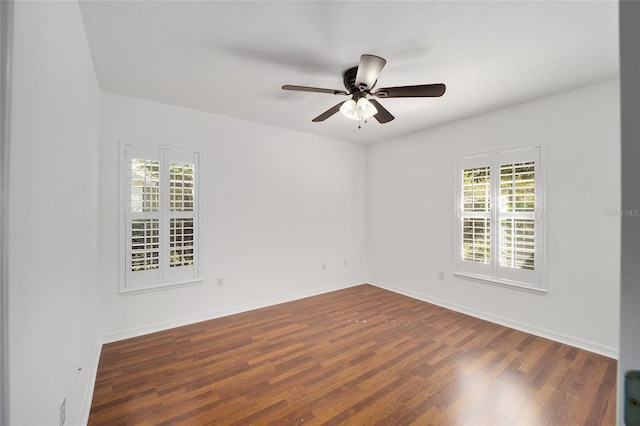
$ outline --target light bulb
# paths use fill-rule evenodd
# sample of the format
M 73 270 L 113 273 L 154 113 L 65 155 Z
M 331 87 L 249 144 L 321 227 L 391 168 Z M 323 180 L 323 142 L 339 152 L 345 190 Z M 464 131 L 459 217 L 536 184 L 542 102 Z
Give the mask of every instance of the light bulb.
M 365 98 L 363 97 L 357 101 L 356 108 L 356 112 L 359 118 L 366 120 L 372 116 L 378 113 L 378 112 L 374 105 Z
M 352 99 L 346 101 L 342 104 L 340 108 L 340 112 L 346 117 L 353 120 L 359 120 L 360 118 L 356 110 L 356 103 L 357 102 Z

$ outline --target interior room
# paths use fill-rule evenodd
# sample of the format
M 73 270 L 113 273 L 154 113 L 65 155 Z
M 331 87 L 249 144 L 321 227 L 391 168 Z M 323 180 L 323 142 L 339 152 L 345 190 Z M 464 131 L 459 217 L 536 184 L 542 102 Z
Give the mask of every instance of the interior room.
M 635 306 L 621 311 L 621 299 L 633 300 L 635 273 L 621 274 L 621 261 L 633 268 L 637 245 L 637 205 L 623 198 L 624 150 L 624 73 L 624 38 L 620 40 L 620 7 L 617 1 L 484 2 L 361 2 L 17 1 L 3 7 L 3 177 L 2 424 L 22 425 L 87 424 L 102 345 L 367 284 L 373 287 L 613 359 L 623 371 L 637 362 L 636 342 L 626 347 L 619 336 L 634 337 Z M 461 228 L 459 166 L 472 157 L 510 152 L 536 148 L 536 215 L 536 269 L 535 284 L 469 273 L 461 267 Z M 190 279 L 171 278 L 172 267 L 144 282 L 132 278 L 131 224 L 157 220 L 130 215 L 131 154 L 151 149 L 159 164 L 195 164 L 197 210 L 187 223 L 196 223 L 195 251 L 189 251 Z M 377 109 L 368 119 L 350 120 L 337 109 L 353 94 L 344 83 L 345 70 L 384 59 L 370 83 L 356 76 L 357 95 L 370 98 Z M 396 87 L 446 84 L 443 95 L 393 96 Z M 623 412 L 618 372 L 618 422 Z M 191 160 L 171 160 L 187 152 Z M 629 240 L 620 239 L 626 222 Z

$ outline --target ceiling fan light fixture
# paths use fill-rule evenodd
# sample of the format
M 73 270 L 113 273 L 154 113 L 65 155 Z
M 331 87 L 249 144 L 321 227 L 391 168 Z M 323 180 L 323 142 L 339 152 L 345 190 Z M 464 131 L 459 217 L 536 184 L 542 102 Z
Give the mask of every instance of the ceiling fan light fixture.
M 360 120 L 360 116 L 358 114 L 356 101 L 352 99 L 349 99 L 342 104 L 340 108 L 340 112 L 346 117 L 353 120 Z
M 342 104 L 340 108 L 340 112 L 346 117 L 353 120 L 366 120 L 374 115 L 378 113 L 376 107 L 364 97 L 361 97 L 356 101 L 353 99 L 346 101 Z
M 356 112 L 360 118 L 366 120 L 371 117 L 378 113 L 376 107 L 364 97 L 362 97 L 357 101 L 356 106 Z

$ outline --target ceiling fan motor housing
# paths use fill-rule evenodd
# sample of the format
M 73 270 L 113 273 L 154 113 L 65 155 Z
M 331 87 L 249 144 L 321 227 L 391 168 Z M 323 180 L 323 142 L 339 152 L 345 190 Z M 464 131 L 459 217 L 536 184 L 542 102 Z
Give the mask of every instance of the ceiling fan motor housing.
M 347 69 L 343 74 L 343 82 L 345 87 L 350 94 L 355 94 L 362 91 L 362 89 L 355 85 L 355 81 L 357 73 L 358 66 Z

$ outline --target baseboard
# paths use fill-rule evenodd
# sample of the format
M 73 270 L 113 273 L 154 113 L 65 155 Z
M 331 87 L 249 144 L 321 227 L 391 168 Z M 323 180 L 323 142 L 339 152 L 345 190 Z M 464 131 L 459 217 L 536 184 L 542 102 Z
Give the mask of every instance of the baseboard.
M 96 347 L 90 368 L 89 375 L 89 381 L 88 386 L 82 406 L 82 410 L 80 419 L 81 421 L 80 425 L 87 425 L 88 423 L 95 386 L 97 375 L 99 362 L 102 348 L 102 344 L 98 343 Z
M 608 357 L 614 359 L 618 360 L 618 351 L 616 348 L 549 330 L 539 328 L 481 311 L 473 309 L 460 305 L 407 290 L 387 283 L 373 280 L 369 280 L 368 283 L 381 288 L 416 299 L 487 321 L 501 325 L 571 346 Z
M 144 326 L 124 330 L 103 335 L 101 339 L 102 343 L 104 344 L 148 334 L 187 325 L 257 309 L 326 293 L 359 285 L 364 284 L 365 280 L 355 280 L 328 286 L 289 294 L 245 304 L 238 305 L 228 308 L 212 311 L 197 315 L 170 320 Z

